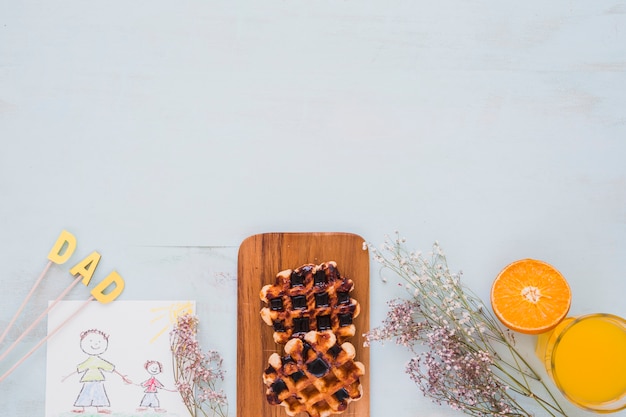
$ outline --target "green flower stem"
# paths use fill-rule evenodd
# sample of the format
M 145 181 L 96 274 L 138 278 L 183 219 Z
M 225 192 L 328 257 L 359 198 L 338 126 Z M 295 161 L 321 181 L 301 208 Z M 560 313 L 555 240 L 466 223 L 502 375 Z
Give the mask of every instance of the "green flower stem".
M 427 260 L 419 254 L 409 252 L 403 247 L 404 242 L 397 233 L 395 241 L 387 240 L 383 246 L 383 251 L 370 247 L 375 259 L 382 264 L 381 271 L 390 271 L 402 279 L 411 298 L 410 310 L 398 310 L 400 315 L 413 310 L 414 317 L 403 323 L 393 322 L 394 316 L 388 316 L 390 331 L 380 330 L 376 340 L 395 339 L 408 347 L 418 357 L 445 361 L 445 365 L 450 366 L 450 358 L 435 356 L 449 351 L 444 350 L 436 352 L 434 356 L 426 357 L 416 349 L 416 345 L 428 345 L 433 342 L 430 337 L 441 337 L 441 343 L 458 343 L 458 355 L 470 354 L 469 358 L 482 358 L 486 353 L 491 359 L 491 377 L 504 387 L 509 387 L 511 392 L 532 399 L 552 417 L 567 415 L 541 377 L 515 347 L 512 333 L 504 331 L 491 312 L 485 308 L 479 297 L 460 283 L 459 275 L 451 275 L 445 257 L 436 243 L 431 257 Z M 454 408 L 460 408 L 468 414 L 479 415 L 492 414 L 493 407 L 497 407 L 495 398 L 487 400 L 483 397 L 478 397 L 479 403 L 473 404 L 476 398 L 470 397 L 471 401 L 467 401 L 444 389 L 460 382 L 454 379 L 440 382 L 444 385 L 426 390 L 425 394 L 431 396 L 437 401 L 447 402 Z M 503 389 L 496 395 L 501 396 L 512 409 L 510 415 L 529 415 L 514 397 Z M 414 368 L 414 376 L 424 391 L 423 383 L 429 384 L 421 370 Z M 544 398 L 532 389 L 536 382 L 549 397 Z M 447 329 L 448 336 L 436 336 L 435 329 Z M 502 345 L 510 359 L 504 359 L 497 345 Z M 415 362 L 419 367 L 421 362 Z

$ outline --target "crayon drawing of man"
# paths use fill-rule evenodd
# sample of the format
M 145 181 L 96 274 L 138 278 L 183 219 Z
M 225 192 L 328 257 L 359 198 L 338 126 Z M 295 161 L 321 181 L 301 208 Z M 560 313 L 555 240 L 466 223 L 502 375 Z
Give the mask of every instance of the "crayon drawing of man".
M 87 407 L 95 407 L 98 413 L 110 414 L 110 402 L 104 385 L 105 377 L 103 372 L 114 373 L 120 376 L 125 383 L 130 384 L 131 382 L 126 376 L 121 374 L 116 370 L 114 365 L 100 356 L 108 349 L 108 335 L 101 331 L 96 329 L 91 329 L 80 333 L 80 346 L 83 352 L 87 354 L 88 358 L 77 366 L 76 371 L 64 378 L 63 381 L 73 374 L 82 374 L 80 381 L 83 385 L 81 390 L 74 404 L 76 408 L 72 411 L 76 413 L 84 413 Z

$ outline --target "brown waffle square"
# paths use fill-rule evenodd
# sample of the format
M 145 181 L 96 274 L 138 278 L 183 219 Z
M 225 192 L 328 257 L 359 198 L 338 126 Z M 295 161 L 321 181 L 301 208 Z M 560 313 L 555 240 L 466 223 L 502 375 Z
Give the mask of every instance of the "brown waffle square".
M 325 417 L 343 412 L 351 401 L 359 400 L 363 394 L 359 378 L 364 375 L 365 370 L 363 364 L 354 360 L 355 354 L 354 346 L 349 341 L 339 345 L 333 331 L 328 330 L 322 332 L 310 331 L 301 338 L 291 339 L 285 346 L 285 355 L 281 357 L 278 353 L 273 353 L 269 359 L 269 365 L 262 376 L 266 387 L 266 397 L 271 404 L 279 404 L 284 407 L 288 415 L 293 416 L 300 412 L 306 412 L 312 417 Z
M 352 320 L 359 315 L 360 309 L 358 302 L 349 296 L 354 286 L 352 279 L 341 276 L 334 261 L 329 261 L 319 265 L 311 264 L 305 264 L 294 270 L 289 269 L 282 271 L 277 274 L 275 283 L 264 286 L 260 292 L 260 297 L 267 305 L 260 312 L 263 321 L 274 328 L 273 338 L 276 343 L 284 344 L 294 337 L 303 337 L 308 331 L 319 331 L 332 330 L 340 341 L 353 336 L 356 330 Z

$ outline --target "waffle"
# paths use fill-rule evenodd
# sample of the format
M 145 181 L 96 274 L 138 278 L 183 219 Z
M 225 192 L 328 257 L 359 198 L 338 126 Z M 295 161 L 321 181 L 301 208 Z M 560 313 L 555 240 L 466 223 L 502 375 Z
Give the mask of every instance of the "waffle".
M 349 293 L 353 290 L 354 284 L 352 280 L 341 276 L 334 261 L 330 261 L 319 265 L 305 264 L 294 270 L 289 269 L 282 271 L 277 274 L 275 283 L 264 286 L 260 293 L 260 298 L 268 305 L 260 311 L 263 321 L 274 328 L 273 338 L 276 343 L 284 344 L 294 337 L 301 337 L 309 331 L 317 331 L 332 330 L 340 341 L 353 336 L 356 330 L 352 320 L 359 315 L 360 307 L 358 302 L 350 297 Z
M 285 356 L 281 357 L 278 353 L 273 353 L 268 360 L 269 364 L 263 375 L 263 381 L 266 386 L 266 397 L 270 404 L 283 406 L 290 417 L 300 412 L 306 412 L 311 417 L 325 417 L 345 411 L 350 402 L 362 398 L 362 387 L 359 378 L 364 375 L 365 369 L 362 363 L 354 361 L 355 347 L 347 341 L 340 345 L 332 331 L 328 330 L 322 332 L 310 331 L 302 338 L 291 339 L 284 347 Z

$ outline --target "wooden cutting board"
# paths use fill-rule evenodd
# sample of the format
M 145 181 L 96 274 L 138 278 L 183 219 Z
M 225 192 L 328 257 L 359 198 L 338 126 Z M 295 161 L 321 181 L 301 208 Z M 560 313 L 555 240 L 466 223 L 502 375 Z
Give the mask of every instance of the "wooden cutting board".
M 262 321 L 259 313 L 264 304 L 258 296 L 263 285 L 274 283 L 276 274 L 284 269 L 294 269 L 306 263 L 319 264 L 326 261 L 336 261 L 339 272 L 354 281 L 354 289 L 350 296 L 360 302 L 361 312 L 354 322 L 357 330 L 355 336 L 348 340 L 356 347 L 356 359 L 365 365 L 366 373 L 361 379 L 364 394 L 360 400 L 350 403 L 347 410 L 339 416 L 362 417 L 370 417 L 369 388 L 369 349 L 363 347 L 364 340 L 362 334 L 369 330 L 369 258 L 368 251 L 363 249 L 364 239 L 355 234 L 343 233 L 268 233 L 251 236 L 244 241 L 239 248 L 238 261 L 238 314 L 237 385 L 237 417 L 287 417 L 284 407 L 270 405 L 265 398 L 265 387 L 262 381 L 262 375 L 268 364 L 268 358 L 274 351 L 283 355 L 283 346 L 275 343 L 272 336 L 274 330 Z M 301 413 L 296 417 L 306 417 L 307 413 Z

